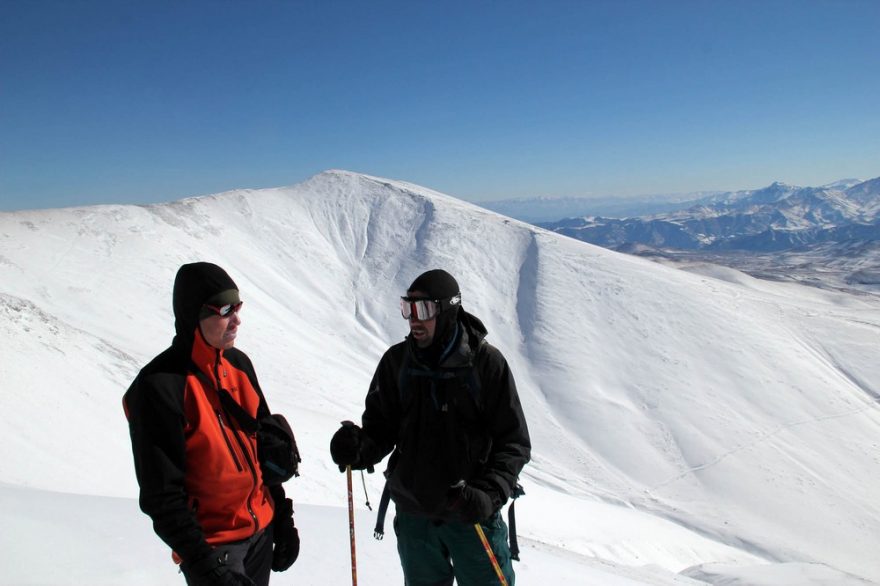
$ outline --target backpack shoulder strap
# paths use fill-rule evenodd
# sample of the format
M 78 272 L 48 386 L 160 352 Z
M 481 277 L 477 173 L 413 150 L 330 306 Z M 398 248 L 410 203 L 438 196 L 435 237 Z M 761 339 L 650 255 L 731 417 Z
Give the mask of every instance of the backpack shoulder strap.
M 377 513 L 377 517 L 376 524 L 374 528 L 374 538 L 378 540 L 382 540 L 384 536 L 384 524 L 388 506 L 390 501 L 390 492 L 387 479 L 386 480 L 380 500 L 380 504 Z
M 409 373 L 411 358 L 409 349 L 404 349 L 402 362 L 399 367 L 397 385 L 400 404 L 402 405 L 405 397 L 408 384 Z
M 256 433 L 259 428 L 259 424 L 257 420 L 249 415 L 232 397 L 225 389 L 220 389 L 218 393 L 221 403 L 226 411 L 237 420 L 241 428 L 248 433 Z
M 242 429 L 249 433 L 255 433 L 258 429 L 258 421 L 247 413 L 232 397 L 226 389 L 216 387 L 212 381 L 193 363 L 190 364 L 190 369 L 200 381 L 208 387 L 214 389 L 218 396 L 222 406 L 227 413 L 236 419 Z
M 508 509 L 508 520 L 509 530 L 508 534 L 509 540 L 509 548 L 511 553 L 511 557 L 513 560 L 520 561 L 519 555 L 520 551 L 518 544 L 517 535 L 515 511 L 515 504 L 517 498 L 524 495 L 525 493 L 522 487 L 518 482 L 511 497 L 511 503 Z

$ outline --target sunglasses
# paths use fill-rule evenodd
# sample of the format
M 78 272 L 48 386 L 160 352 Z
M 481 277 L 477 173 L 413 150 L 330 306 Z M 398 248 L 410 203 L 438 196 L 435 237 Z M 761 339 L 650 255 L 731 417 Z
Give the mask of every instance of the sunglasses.
M 205 303 L 204 307 L 220 317 L 227 317 L 234 313 L 238 313 L 244 303 L 240 301 L 240 302 L 233 304 L 227 304 L 219 307 L 206 304 Z
M 433 299 L 401 297 L 400 302 L 400 308 L 402 317 L 407 320 L 412 318 L 422 322 L 433 318 L 442 311 L 450 307 L 460 305 L 461 301 L 461 295 L 456 295 L 451 298 L 442 300 L 438 299 Z

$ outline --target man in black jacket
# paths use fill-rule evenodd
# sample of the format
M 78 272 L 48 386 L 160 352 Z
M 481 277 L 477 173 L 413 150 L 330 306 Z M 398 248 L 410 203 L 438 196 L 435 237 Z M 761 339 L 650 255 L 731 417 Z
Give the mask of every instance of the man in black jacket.
M 393 450 L 387 469 L 389 491 L 396 507 L 395 529 L 406 586 L 448 586 L 455 580 L 462 586 L 494 585 L 500 582 L 474 527 L 479 522 L 510 585 L 515 584 L 505 524 L 498 511 L 514 493 L 518 474 L 530 458 L 530 438 L 510 367 L 500 352 L 484 340 L 487 332 L 480 320 L 462 309 L 458 282 L 444 270 L 432 270 L 418 276 L 401 299 L 401 314 L 409 321 L 410 333 L 406 340 L 391 347 L 381 359 L 369 388 L 361 427 L 346 421 L 331 439 L 331 454 L 336 465 L 361 469 L 373 466 Z

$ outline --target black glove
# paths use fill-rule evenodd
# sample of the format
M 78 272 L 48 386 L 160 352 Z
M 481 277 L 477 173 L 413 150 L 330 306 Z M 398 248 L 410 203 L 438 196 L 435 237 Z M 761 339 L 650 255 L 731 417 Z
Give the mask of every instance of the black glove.
M 288 569 L 297 559 L 300 548 L 300 542 L 297 529 L 294 524 L 292 503 L 291 499 L 285 499 L 278 505 L 273 520 L 273 538 L 274 544 L 272 566 L 272 570 L 276 572 L 282 572 Z
M 181 568 L 186 578 L 188 586 L 255 586 L 254 582 L 246 576 L 232 570 L 226 563 L 226 554 L 219 555 L 215 553 L 206 557 L 198 559 L 192 563 L 183 562 Z
M 488 520 L 498 508 L 493 497 L 493 491 L 479 488 L 465 484 L 463 481 L 450 489 L 450 504 L 449 508 L 457 512 L 464 521 L 470 524 L 474 524 Z
M 333 436 L 330 443 L 330 450 L 333 461 L 339 465 L 340 471 L 345 471 L 346 466 L 350 466 L 354 469 L 361 469 L 365 467 L 360 464 L 361 457 L 362 431 L 360 427 L 350 421 L 343 421 L 342 426 Z

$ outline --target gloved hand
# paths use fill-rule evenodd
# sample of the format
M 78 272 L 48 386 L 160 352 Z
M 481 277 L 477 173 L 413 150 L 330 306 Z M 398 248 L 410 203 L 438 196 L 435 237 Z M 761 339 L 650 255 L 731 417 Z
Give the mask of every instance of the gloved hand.
M 497 507 L 492 495 L 488 489 L 484 490 L 467 484 L 462 481 L 450 489 L 449 499 L 450 503 L 449 508 L 458 512 L 462 520 L 470 524 L 474 524 L 488 520 L 494 513 Z
M 214 554 L 199 559 L 191 563 L 183 562 L 181 568 L 186 577 L 188 586 L 255 586 L 254 582 L 246 576 L 232 570 L 226 563 L 225 555 Z
M 273 538 L 274 544 L 272 566 L 272 570 L 276 572 L 282 572 L 288 569 L 297 559 L 300 548 L 300 542 L 297 529 L 294 524 L 292 503 L 291 499 L 284 499 L 276 509 L 273 521 Z
M 330 450 L 333 461 L 339 465 L 340 471 L 345 471 L 346 466 L 350 466 L 354 469 L 362 469 L 360 451 L 362 440 L 362 429 L 351 421 L 343 421 L 341 427 L 333 436 L 330 443 Z

